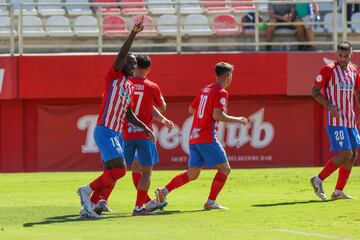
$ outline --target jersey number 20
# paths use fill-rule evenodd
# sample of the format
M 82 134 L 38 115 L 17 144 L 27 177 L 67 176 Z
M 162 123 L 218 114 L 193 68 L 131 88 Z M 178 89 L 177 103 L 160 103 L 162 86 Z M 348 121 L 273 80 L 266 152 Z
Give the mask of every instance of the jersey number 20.
M 204 114 L 205 107 L 208 97 L 207 95 L 201 95 L 200 97 L 200 101 L 198 111 L 198 118 L 202 118 Z

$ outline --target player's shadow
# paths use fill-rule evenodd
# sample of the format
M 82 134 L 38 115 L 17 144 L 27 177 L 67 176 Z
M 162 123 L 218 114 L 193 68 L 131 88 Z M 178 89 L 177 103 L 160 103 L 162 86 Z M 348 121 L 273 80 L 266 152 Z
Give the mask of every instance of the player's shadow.
M 157 212 L 156 215 L 167 215 L 178 214 L 193 213 L 200 212 L 209 211 L 204 209 L 200 209 L 198 210 L 190 210 L 184 211 L 176 210 L 166 211 L 166 210 L 161 212 Z
M 37 222 L 33 222 L 25 223 L 24 222 L 23 227 L 32 227 L 36 225 L 45 225 L 52 224 L 67 223 L 71 222 L 90 221 L 96 221 L 114 218 L 116 218 L 133 217 L 128 213 L 119 213 L 121 214 L 116 214 L 106 215 L 105 214 L 103 218 L 94 219 L 96 218 L 80 218 L 78 214 L 66 215 L 51 217 L 45 219 L 45 220 Z
M 326 201 L 320 200 L 309 200 L 307 201 L 303 201 L 285 202 L 274 203 L 264 204 L 255 204 L 251 206 L 254 207 L 266 207 L 283 206 L 289 205 L 306 204 L 310 204 L 323 203 L 333 201 L 335 200 L 324 200 Z

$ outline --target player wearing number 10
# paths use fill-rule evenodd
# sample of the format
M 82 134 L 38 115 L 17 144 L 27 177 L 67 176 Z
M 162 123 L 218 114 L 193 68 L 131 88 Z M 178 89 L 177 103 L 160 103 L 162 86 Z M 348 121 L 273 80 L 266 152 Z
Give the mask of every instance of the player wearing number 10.
M 354 103 L 355 91 L 357 103 L 360 104 L 360 77 L 357 69 L 349 63 L 352 55 L 352 45 L 348 42 L 341 42 L 337 48 L 337 61 L 332 64 L 323 67 L 317 76 L 313 87 L 311 93 L 315 100 L 327 108 L 326 130 L 331 144 L 331 151 L 339 152 L 334 158 L 328 161 L 326 165 L 319 174 L 311 179 L 311 183 L 317 196 L 323 200 L 327 200 L 323 190 L 322 182 L 336 170 L 339 168 L 338 180 L 334 191 L 331 197 L 333 200 L 338 199 L 351 199 L 352 197 L 342 192 L 347 182 L 353 165 L 357 157 L 357 150 L 360 146 L 360 138 L 356 124 L 355 112 L 353 107 Z M 324 89 L 325 97 L 320 93 L 320 89 Z
M 232 122 L 244 125 L 248 125 L 248 119 L 244 117 L 235 117 L 225 114 L 228 101 L 228 93 L 225 89 L 230 86 L 232 79 L 233 66 L 227 63 L 221 62 L 215 65 L 216 82 L 208 85 L 201 89 L 198 95 L 189 108 L 190 114 L 194 114 L 193 122 L 190 133 L 190 142 L 189 146 L 190 154 L 188 164 L 188 170 L 176 176 L 164 187 L 155 190 L 156 197 L 158 202 L 164 202 L 167 194 L 176 188 L 180 187 L 190 181 L 197 179 L 201 171 L 202 167 L 207 166 L 218 170 L 213 180 L 210 193 L 207 201 L 204 206 L 205 209 L 226 209 L 215 201 L 218 195 L 224 185 L 231 170 L 227 158 L 226 154 L 223 148 L 216 138 L 217 125 L 219 121 L 226 122 Z

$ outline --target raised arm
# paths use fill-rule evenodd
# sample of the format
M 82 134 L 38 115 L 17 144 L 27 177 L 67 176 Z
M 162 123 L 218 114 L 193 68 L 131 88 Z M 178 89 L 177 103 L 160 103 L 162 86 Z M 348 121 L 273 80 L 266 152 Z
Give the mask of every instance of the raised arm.
M 238 117 L 227 115 L 223 110 L 219 108 L 215 108 L 213 112 L 213 119 L 217 121 L 226 122 L 240 123 L 241 124 L 245 126 L 249 123 L 248 119 L 245 117 Z
M 143 17 L 142 18 L 139 23 L 136 23 L 133 28 L 131 32 L 123 45 L 120 50 L 113 64 L 113 67 L 115 71 L 119 71 L 118 70 L 123 68 L 126 62 L 126 60 L 127 56 L 132 44 L 135 37 L 137 33 L 141 32 L 143 29 L 144 28 Z

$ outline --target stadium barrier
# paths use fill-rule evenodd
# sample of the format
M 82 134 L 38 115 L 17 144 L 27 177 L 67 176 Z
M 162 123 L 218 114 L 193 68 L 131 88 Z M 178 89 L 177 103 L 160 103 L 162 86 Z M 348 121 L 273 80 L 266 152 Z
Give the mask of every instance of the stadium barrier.
M 185 168 L 187 159 L 187 143 L 191 120 L 187 112 L 187 108 L 200 87 L 214 80 L 213 68 L 216 62 L 226 61 L 236 65 L 230 90 L 229 114 L 248 116 L 252 124 L 246 128 L 236 124 L 224 124 L 220 126 L 219 139 L 227 151 L 231 165 L 235 168 L 248 167 L 276 167 L 320 165 L 330 158 L 329 146 L 323 126 L 323 112 L 321 106 L 312 99 L 309 94 L 314 78 L 322 65 L 332 62 L 335 57 L 334 53 L 263 53 L 215 54 L 174 54 L 152 55 L 153 65 L 149 78 L 159 84 L 168 103 L 166 115 L 175 122 L 176 128 L 170 132 L 157 123 L 154 128 L 158 138 L 157 145 L 161 162 L 156 169 L 172 169 Z M 94 55 L 78 56 L 25 56 L 0 58 L 0 172 L 36 171 L 60 171 L 93 170 L 101 169 L 101 164 L 92 135 L 100 105 L 104 84 L 102 80 L 115 57 Z M 360 62 L 360 56 L 355 54 L 353 58 L 354 64 Z

